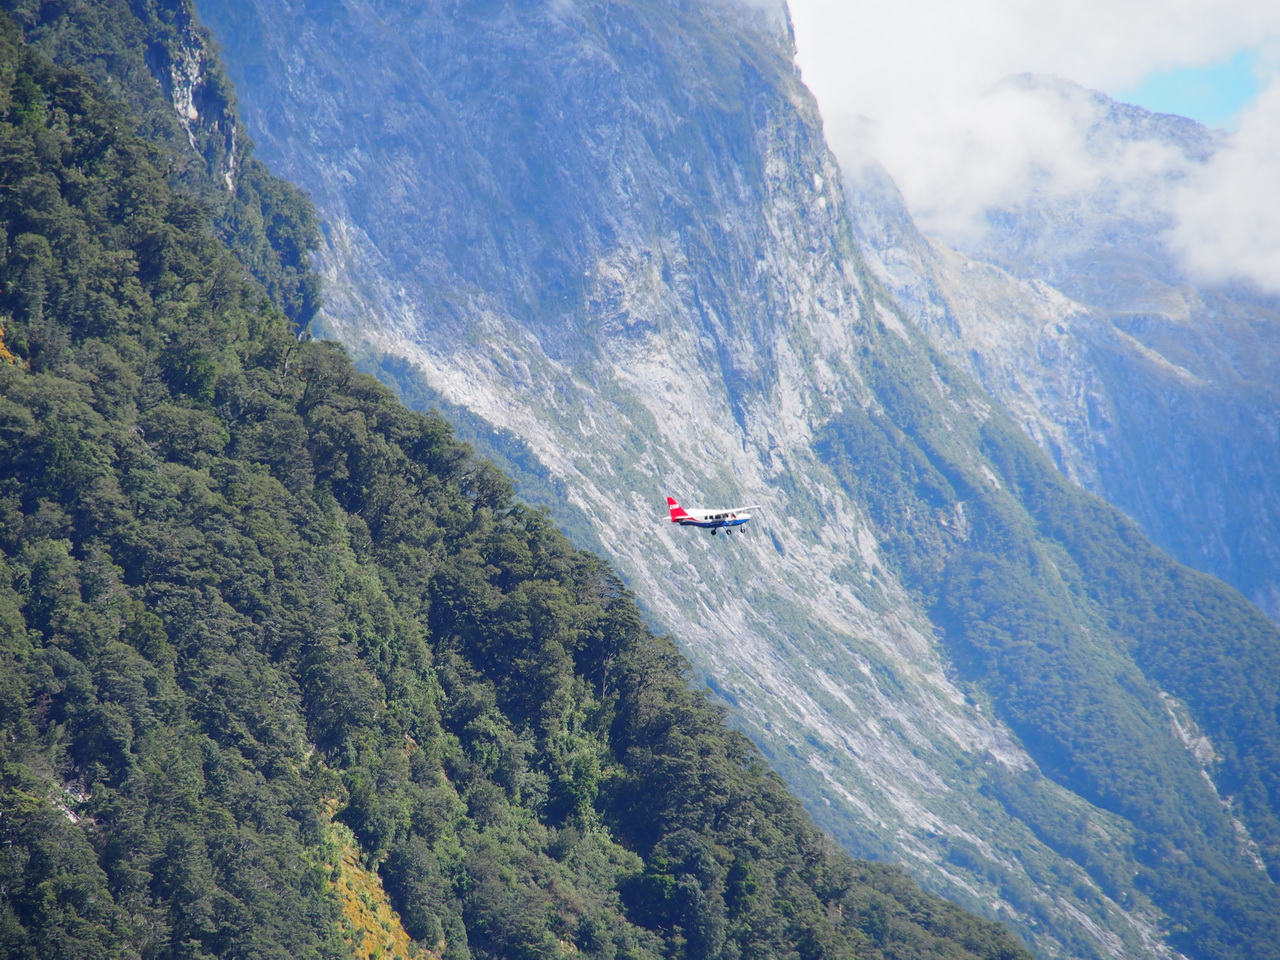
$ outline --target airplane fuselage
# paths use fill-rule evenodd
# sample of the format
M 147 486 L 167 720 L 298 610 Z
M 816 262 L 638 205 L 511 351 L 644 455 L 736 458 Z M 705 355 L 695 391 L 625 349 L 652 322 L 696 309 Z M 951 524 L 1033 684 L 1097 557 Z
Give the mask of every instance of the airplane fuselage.
M 719 529 L 719 528 L 740 526 L 747 523 L 752 517 L 748 514 L 726 513 L 712 514 L 705 517 L 692 517 L 678 519 L 674 522 L 684 526 L 693 526 L 706 529 Z

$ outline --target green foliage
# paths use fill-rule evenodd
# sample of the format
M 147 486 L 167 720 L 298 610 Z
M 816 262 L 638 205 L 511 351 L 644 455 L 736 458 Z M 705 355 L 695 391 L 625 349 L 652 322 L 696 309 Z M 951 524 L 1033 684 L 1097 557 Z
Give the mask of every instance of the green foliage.
M 854 863 L 816 830 L 755 751 L 690 684 L 675 646 L 644 628 L 632 598 L 599 559 L 572 548 L 543 513 L 512 502 L 510 481 L 460 443 L 440 417 L 409 412 L 332 344 L 297 341 L 286 317 L 261 299 L 195 203 L 170 189 L 147 148 L 83 76 L 50 66 L 0 20 L 0 143 L 8 178 L 0 203 L 8 257 L 0 267 L 0 309 L 20 364 L 0 364 L 0 940 L 11 957 L 338 957 L 345 954 L 323 841 L 330 810 L 352 831 L 420 946 L 451 958 L 556 958 L 568 949 L 603 958 L 1025 957 L 1010 935 L 920 891 L 898 871 Z

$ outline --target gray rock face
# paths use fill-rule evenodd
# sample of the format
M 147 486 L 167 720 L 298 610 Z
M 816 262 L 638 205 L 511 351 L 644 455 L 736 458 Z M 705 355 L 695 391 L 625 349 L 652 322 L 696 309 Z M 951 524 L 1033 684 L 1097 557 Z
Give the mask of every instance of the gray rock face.
M 981 681 L 963 679 L 927 591 L 906 578 L 866 500 L 833 464 L 854 452 L 831 431 L 843 418 L 916 419 L 967 501 L 942 499 L 916 520 L 939 565 L 976 534 L 965 504 L 987 497 L 1015 512 L 1014 480 L 979 444 L 984 431 L 1005 431 L 1003 413 L 935 352 L 885 287 L 914 294 L 858 248 L 840 173 L 824 143 L 817 110 L 795 73 L 785 13 L 735 2 L 401 2 L 394 0 L 283 3 L 204 0 L 199 10 L 220 39 L 258 155 L 311 193 L 325 221 L 326 330 L 413 397 L 443 405 L 483 447 L 513 467 L 529 496 L 550 503 L 580 539 L 594 543 L 619 567 L 655 621 L 677 634 L 698 670 L 827 827 L 857 853 L 902 860 L 926 885 L 1011 924 L 1045 957 L 1175 957 L 1161 933 L 1169 912 L 1135 884 L 1138 829 L 1101 786 L 1090 794 L 1062 772 L 1041 775 L 1043 746 L 1032 726 L 1016 731 Z M 1103 651 L 1097 670 L 1150 736 L 1124 745 L 1138 766 L 1175 770 L 1188 791 L 1170 802 L 1204 813 L 1222 856 L 1256 876 L 1248 817 L 1237 841 L 1201 744 L 1214 736 L 1174 690 L 1167 701 L 1107 625 L 1108 612 L 1058 581 L 1046 586 Z M 764 504 L 746 535 L 708 537 L 660 521 L 666 493 L 696 505 Z M 1043 301 L 1071 310 L 1061 294 L 1038 287 Z
M 1213 156 L 1222 138 L 1184 118 L 1149 113 L 1057 80 L 1021 76 L 1009 82 L 1043 97 L 1071 101 L 1090 124 L 1083 136 L 1089 155 L 1106 160 L 1138 147 L 1173 155 L 1164 177 L 1108 177 L 1083 189 L 1066 189 L 1049 178 L 1026 197 L 989 213 L 990 230 L 959 253 L 920 237 L 891 185 L 876 171 L 849 170 L 852 201 L 864 251 L 888 286 L 943 351 L 966 368 L 1007 407 L 1067 474 L 1130 514 L 1153 540 L 1181 561 L 1230 582 L 1272 617 L 1280 617 L 1280 302 L 1244 284 L 1207 285 L 1187 275 L 1166 243 L 1171 223 L 1159 193 Z

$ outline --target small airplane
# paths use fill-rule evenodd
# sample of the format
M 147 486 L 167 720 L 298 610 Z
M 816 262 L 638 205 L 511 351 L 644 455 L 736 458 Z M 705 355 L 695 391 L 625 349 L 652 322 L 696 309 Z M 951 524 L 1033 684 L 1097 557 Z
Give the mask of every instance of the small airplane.
M 742 511 L 759 509 L 759 505 L 755 505 L 728 509 L 697 509 L 687 510 L 679 505 L 674 497 L 666 497 L 670 515 L 670 522 L 685 526 L 692 526 L 709 529 L 714 536 L 723 528 L 727 533 L 751 520 L 751 515 Z

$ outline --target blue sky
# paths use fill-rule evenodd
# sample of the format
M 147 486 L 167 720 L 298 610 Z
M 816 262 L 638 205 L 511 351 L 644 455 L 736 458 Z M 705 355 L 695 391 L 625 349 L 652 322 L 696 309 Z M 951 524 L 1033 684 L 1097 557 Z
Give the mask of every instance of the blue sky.
M 1255 99 L 1260 90 L 1256 72 L 1258 55 L 1252 50 L 1241 50 L 1229 59 L 1205 67 L 1190 67 L 1154 72 L 1132 87 L 1109 92 L 1114 99 L 1139 105 L 1156 112 L 1169 113 L 1192 118 L 1210 127 L 1233 129 L 1239 112 Z

